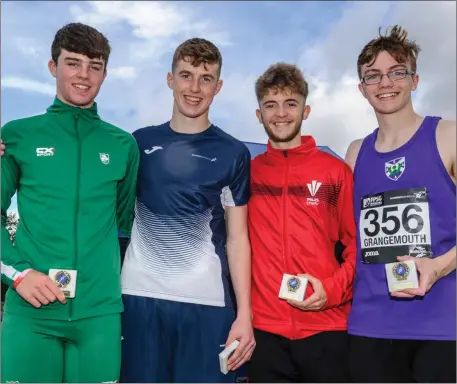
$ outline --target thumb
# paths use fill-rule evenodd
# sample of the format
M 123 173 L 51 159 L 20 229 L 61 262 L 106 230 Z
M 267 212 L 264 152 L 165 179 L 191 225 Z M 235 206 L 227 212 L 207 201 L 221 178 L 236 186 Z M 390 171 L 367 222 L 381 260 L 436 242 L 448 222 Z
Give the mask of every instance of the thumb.
M 313 276 L 309 274 L 298 274 L 297 276 L 306 278 L 311 285 L 314 286 L 314 282 L 315 283 L 317 279 Z
M 403 261 L 414 260 L 414 257 L 410 256 L 397 256 L 397 260 L 399 261 Z

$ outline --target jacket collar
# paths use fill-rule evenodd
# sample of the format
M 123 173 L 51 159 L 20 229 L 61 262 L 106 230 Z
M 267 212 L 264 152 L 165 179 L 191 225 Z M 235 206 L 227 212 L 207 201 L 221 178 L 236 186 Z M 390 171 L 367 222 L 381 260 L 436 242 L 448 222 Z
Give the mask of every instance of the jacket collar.
M 311 136 L 301 136 L 301 145 L 297 147 L 290 149 L 284 149 L 286 150 L 281 149 L 273 148 L 270 141 L 268 141 L 267 148 L 267 155 L 286 157 L 285 156 L 305 155 L 313 153 L 317 150 L 315 139 Z
M 90 120 L 99 120 L 100 118 L 98 114 L 97 107 L 97 103 L 96 105 L 95 101 L 91 108 L 83 108 L 72 106 L 61 101 L 59 98 L 55 97 L 53 104 L 47 108 L 47 112 L 54 115 L 69 115 L 74 116 L 77 114 L 83 118 Z

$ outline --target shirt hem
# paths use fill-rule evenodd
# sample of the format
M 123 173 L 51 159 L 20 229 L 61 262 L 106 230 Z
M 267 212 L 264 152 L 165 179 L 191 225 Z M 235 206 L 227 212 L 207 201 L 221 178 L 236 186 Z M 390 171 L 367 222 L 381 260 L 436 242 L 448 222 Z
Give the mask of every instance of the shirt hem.
M 227 307 L 225 301 L 210 299 L 204 299 L 200 298 L 188 297 L 167 294 L 134 289 L 122 288 L 122 294 L 136 296 L 147 297 L 151 298 L 167 300 L 176 302 L 180 302 L 194 304 L 205 305 L 219 307 Z
M 451 336 L 447 335 L 429 335 L 421 334 L 423 335 L 413 334 L 408 334 L 386 333 L 366 332 L 352 329 L 348 328 L 348 333 L 349 335 L 373 338 L 389 339 L 406 340 L 419 340 L 442 341 L 456 341 L 456 335 Z

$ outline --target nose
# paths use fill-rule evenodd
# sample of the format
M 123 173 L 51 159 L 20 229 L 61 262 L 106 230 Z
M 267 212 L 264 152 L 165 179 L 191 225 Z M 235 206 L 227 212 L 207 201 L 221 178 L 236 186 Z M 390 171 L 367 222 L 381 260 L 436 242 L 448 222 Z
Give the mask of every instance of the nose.
M 198 77 L 194 77 L 194 78 L 191 83 L 190 91 L 194 93 L 199 93 L 200 91 L 200 81 Z
M 381 80 L 379 84 L 379 87 L 390 87 L 392 86 L 394 82 L 390 79 L 388 74 L 384 74 L 383 76 L 382 74 Z
M 277 115 L 279 117 L 285 117 L 287 114 L 286 110 L 283 106 L 279 106 L 277 110 L 276 116 Z
M 80 67 L 80 70 L 78 74 L 78 77 L 85 79 L 87 79 L 89 76 L 89 71 L 88 64 L 87 66 L 84 62 Z

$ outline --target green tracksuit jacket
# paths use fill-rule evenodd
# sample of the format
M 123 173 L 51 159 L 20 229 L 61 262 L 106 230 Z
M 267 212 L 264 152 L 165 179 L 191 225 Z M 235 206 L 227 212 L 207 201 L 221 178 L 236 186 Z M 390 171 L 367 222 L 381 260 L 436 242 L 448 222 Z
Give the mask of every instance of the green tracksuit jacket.
M 14 289 L 8 289 L 4 310 L 9 313 L 37 318 L 75 320 L 89 317 L 123 312 L 120 282 L 120 254 L 117 229 L 129 235 L 133 221 L 139 153 L 136 141 L 131 134 L 101 120 L 97 113 L 96 103 L 91 109 L 83 109 L 67 105 L 56 98 L 45 114 L 8 122 L 1 130 L 1 136 L 7 148 L 1 162 L 1 207 L 2 221 L 1 268 L 2 280 L 11 286 L 18 273 L 30 267 L 47 275 L 51 268 L 77 270 L 76 296 L 64 305 L 58 302 L 37 309 L 20 297 Z M 6 228 L 6 212 L 10 205 L 11 199 L 16 192 L 20 219 L 13 246 Z

